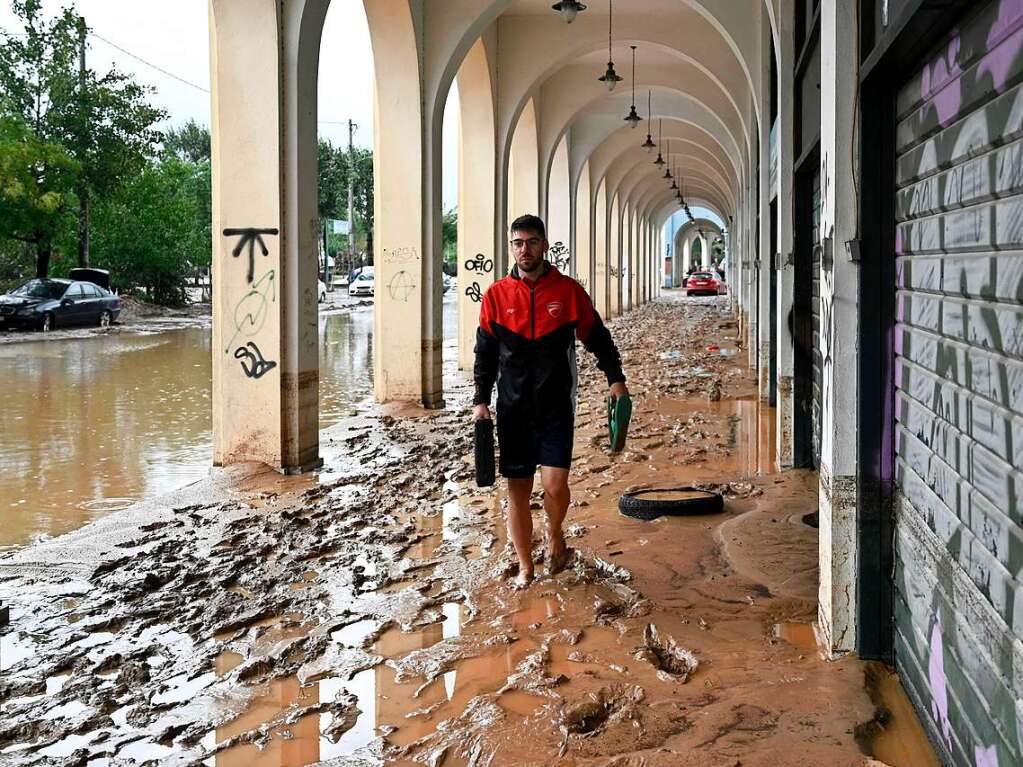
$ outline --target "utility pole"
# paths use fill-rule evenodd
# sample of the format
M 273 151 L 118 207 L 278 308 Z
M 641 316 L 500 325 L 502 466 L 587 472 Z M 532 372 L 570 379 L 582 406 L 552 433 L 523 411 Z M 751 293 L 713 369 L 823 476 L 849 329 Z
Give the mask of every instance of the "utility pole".
M 88 180 L 83 172 L 78 185 L 79 208 L 78 227 L 78 263 L 80 267 L 86 268 L 90 266 L 89 240 L 90 230 L 90 206 Z M 85 50 L 87 30 L 84 17 L 78 16 L 79 47 L 79 114 L 81 137 L 83 144 L 89 132 L 86 122 L 87 113 L 86 98 L 86 55 Z
M 348 140 L 349 163 L 348 174 L 348 187 L 347 191 L 348 195 L 348 248 L 349 272 L 354 264 L 354 257 L 355 253 L 354 242 L 355 235 L 353 182 L 355 169 L 353 142 L 353 134 L 357 126 L 349 118 L 348 123 L 349 142 Z

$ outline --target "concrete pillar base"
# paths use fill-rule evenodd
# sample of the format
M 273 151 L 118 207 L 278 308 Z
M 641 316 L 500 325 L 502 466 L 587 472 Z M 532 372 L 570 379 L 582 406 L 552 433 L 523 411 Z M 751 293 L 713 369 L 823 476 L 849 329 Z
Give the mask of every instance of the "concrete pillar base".
M 778 426 L 776 452 L 777 469 L 782 470 L 793 468 L 793 412 L 794 408 L 793 391 L 793 377 L 778 375 L 777 409 L 777 420 Z
M 283 467 L 277 470 L 282 474 L 288 476 L 304 474 L 320 469 L 324 464 L 323 458 L 316 458 L 315 460 L 303 465 L 291 467 Z
M 831 477 L 823 465 L 819 475 L 819 583 L 818 620 L 825 650 L 834 657 L 855 649 L 856 633 L 856 586 L 857 560 L 856 529 L 857 517 L 855 476 Z

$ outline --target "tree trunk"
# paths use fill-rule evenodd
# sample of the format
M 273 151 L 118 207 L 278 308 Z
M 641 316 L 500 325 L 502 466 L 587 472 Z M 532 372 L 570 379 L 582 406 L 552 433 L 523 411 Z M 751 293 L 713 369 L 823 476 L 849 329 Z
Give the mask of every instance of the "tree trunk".
M 88 184 L 83 181 L 80 185 L 78 192 L 79 202 L 78 229 L 78 267 L 89 268 L 90 264 L 90 205 Z
M 36 243 L 36 277 L 42 279 L 48 278 L 48 274 L 52 251 L 50 244 L 41 238 Z

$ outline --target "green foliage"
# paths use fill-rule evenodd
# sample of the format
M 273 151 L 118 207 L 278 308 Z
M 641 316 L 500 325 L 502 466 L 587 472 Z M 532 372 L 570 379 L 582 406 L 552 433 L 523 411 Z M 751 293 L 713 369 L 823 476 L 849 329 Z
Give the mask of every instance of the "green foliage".
M 113 283 L 122 289 L 142 287 L 150 300 L 162 304 L 178 304 L 183 303 L 185 279 L 196 267 L 209 265 L 211 251 L 210 218 L 202 218 L 204 207 L 208 207 L 208 195 L 204 206 L 202 196 L 209 187 L 209 167 L 206 163 L 196 164 L 170 156 L 144 167 L 141 172 L 95 204 L 92 212 L 94 231 L 92 246 L 96 262 L 110 270 Z M 74 266 L 65 256 L 59 266 Z M 75 232 L 69 231 L 64 236 L 72 239 Z
M 453 208 L 443 213 L 442 224 L 442 242 L 443 260 L 449 264 L 455 264 L 457 261 L 457 235 L 458 213 L 457 208 Z
M 161 139 L 161 134 L 152 127 L 167 115 L 147 102 L 150 89 L 139 85 L 114 69 L 101 76 L 92 70 L 79 71 L 79 43 L 88 31 L 84 22 L 68 7 L 49 22 L 42 17 L 40 0 L 12 0 L 10 8 L 25 28 L 24 36 L 7 36 L 0 46 L 0 93 L 4 94 L 3 110 L 6 116 L 19 118 L 30 127 L 37 140 L 47 145 L 58 145 L 81 166 L 76 192 L 80 203 L 93 194 L 102 196 L 112 192 L 126 180 L 140 173 Z
M 211 139 L 209 130 L 206 126 L 198 124 L 194 119 L 190 120 L 179 128 L 171 128 L 164 133 L 163 144 L 165 152 L 173 154 L 183 160 L 196 164 L 205 163 L 209 164 L 211 159 Z
M 318 146 L 319 172 L 318 176 L 319 214 L 321 222 L 326 218 L 347 219 L 347 186 L 350 172 L 353 179 L 353 204 L 356 221 L 355 228 L 355 243 L 365 242 L 367 251 L 372 249 L 371 235 L 373 226 L 373 156 L 370 150 L 355 148 L 350 159 L 347 148 L 334 146 L 331 142 L 320 138 Z
M 55 237 L 68 213 L 81 167 L 59 144 L 42 140 L 18 117 L 0 113 L 0 236 L 32 248 L 37 261 L 37 273 L 46 274 Z M 11 278 L 28 275 L 25 261 L 26 247 L 9 247 L 5 249 L 4 269 Z

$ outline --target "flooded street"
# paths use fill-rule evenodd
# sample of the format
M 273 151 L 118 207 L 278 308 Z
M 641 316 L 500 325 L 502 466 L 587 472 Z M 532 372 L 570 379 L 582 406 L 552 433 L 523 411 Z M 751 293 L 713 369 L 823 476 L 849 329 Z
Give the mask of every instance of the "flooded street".
M 212 457 L 210 328 L 189 327 L 153 333 L 112 332 L 85 337 L 27 340 L 0 346 L 0 551 L 73 530 L 100 516 L 191 483 L 209 474 Z M 366 405 L 372 394 L 372 306 L 351 312 L 320 315 L 320 428 L 325 428 Z M 445 301 L 445 328 L 455 328 L 455 302 Z
M 566 536 L 572 551 L 565 571 L 549 573 L 542 534 L 542 492 L 534 492 L 536 580 L 526 591 L 511 587 L 517 564 L 505 538 L 503 487 L 479 489 L 472 482 L 469 385 L 464 377 L 447 379 L 447 410 L 369 406 L 324 430 L 325 468 L 315 475 L 283 476 L 266 469 L 236 467 L 149 505 L 110 515 L 78 533 L 17 551 L 0 562 L 0 600 L 11 606 L 12 629 L 0 636 L 0 762 L 14 766 L 50 764 L 103 767 L 119 764 L 372 767 L 377 765 L 646 767 L 871 765 L 880 722 L 888 732 L 913 716 L 910 708 L 882 709 L 864 663 L 850 656 L 827 662 L 818 654 L 810 627 L 817 610 L 817 531 L 803 521 L 817 508 L 817 475 L 804 470 L 773 474 L 773 413 L 755 398 L 755 383 L 739 352 L 726 356 L 707 348 L 733 349 L 736 330 L 723 300 L 664 298 L 609 324 L 622 352 L 635 407 L 626 451 L 609 455 L 604 408 L 607 387 L 589 354 L 580 355 L 580 389 Z M 640 521 L 617 513 L 623 492 L 690 484 L 717 490 L 724 498 L 724 512 Z

